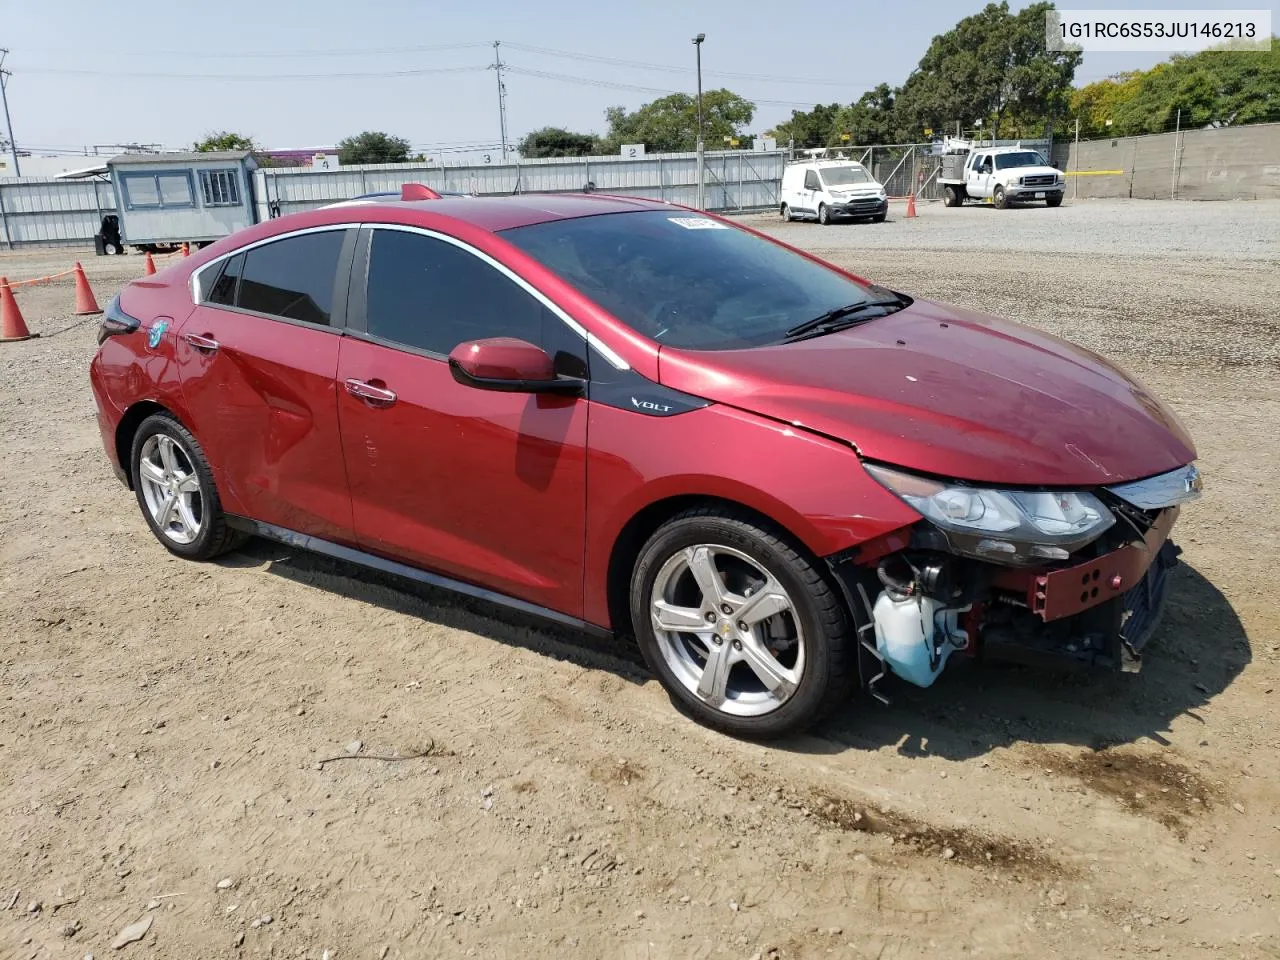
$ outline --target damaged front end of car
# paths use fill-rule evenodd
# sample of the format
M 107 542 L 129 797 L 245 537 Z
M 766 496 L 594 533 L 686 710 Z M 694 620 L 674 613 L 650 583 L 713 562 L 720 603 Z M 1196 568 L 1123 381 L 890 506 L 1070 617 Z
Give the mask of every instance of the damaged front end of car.
M 1168 538 L 1182 505 L 1200 496 L 1202 478 L 1194 464 L 1134 482 L 1085 490 L 995 488 L 932 477 L 867 462 L 867 473 L 922 515 L 920 521 L 829 560 L 858 624 L 862 683 L 875 697 L 886 699 L 877 686 L 888 672 L 919 686 L 931 686 L 953 654 L 1054 668 L 1101 668 L 1135 673 L 1141 665 L 1141 652 L 1156 627 L 1166 601 L 1169 575 L 1180 551 Z

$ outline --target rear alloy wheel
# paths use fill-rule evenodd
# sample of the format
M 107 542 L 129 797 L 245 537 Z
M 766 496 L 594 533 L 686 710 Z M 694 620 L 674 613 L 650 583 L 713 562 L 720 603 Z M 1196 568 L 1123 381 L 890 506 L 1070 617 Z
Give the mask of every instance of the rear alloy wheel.
M 1000 186 L 995 186 L 993 193 L 993 204 L 998 209 L 1004 209 L 1008 206 L 1008 202 L 1005 190 Z
M 781 206 L 780 213 L 781 217 L 784 222 L 790 222 L 794 219 L 788 204 L 783 203 Z
M 820 204 L 818 210 L 818 220 L 821 225 L 829 225 L 831 221 L 829 209 L 826 204 Z
M 633 576 L 631 595 L 633 626 L 648 664 L 676 703 L 702 723 L 735 735 L 763 738 L 795 733 L 809 726 L 848 695 L 845 617 L 840 603 L 813 563 L 772 532 L 724 511 L 707 508 L 682 513 L 657 531 L 642 551 Z
M 189 559 L 207 560 L 239 545 L 246 538 L 227 525 L 209 467 L 202 450 L 192 434 L 169 414 L 160 413 L 145 419 L 134 436 L 130 464 L 134 489 L 144 516 L 156 537 L 171 552 Z

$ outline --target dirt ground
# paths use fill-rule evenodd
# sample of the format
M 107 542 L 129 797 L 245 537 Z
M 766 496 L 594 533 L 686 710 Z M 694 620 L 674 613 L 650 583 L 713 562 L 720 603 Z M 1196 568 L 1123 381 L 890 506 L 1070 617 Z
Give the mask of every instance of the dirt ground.
M 149 917 L 150 929 L 118 955 L 160 957 L 532 957 L 537 958 L 1278 957 L 1280 953 L 1280 627 L 1276 599 L 1280 497 L 1279 244 L 1223 257 L 1212 236 L 1253 229 L 1257 204 L 1166 204 L 1189 228 L 1179 252 L 1090 253 L 1090 220 L 1166 217 L 1157 207 L 1100 203 L 1010 214 L 993 245 L 988 210 L 947 211 L 949 233 L 971 241 L 931 249 L 929 219 L 837 228 L 769 226 L 889 286 L 1010 316 L 1067 336 L 1126 365 L 1182 415 L 1199 445 L 1207 493 L 1186 511 L 1174 535 L 1185 549 L 1169 610 L 1140 675 L 1068 678 L 1028 670 L 957 664 L 929 691 L 892 683 L 890 708 L 859 699 L 809 735 L 769 746 L 733 741 L 683 719 L 626 644 L 611 645 L 260 541 L 207 566 L 173 559 L 153 538 L 101 452 L 86 375 L 95 325 L 72 318 L 68 283 L 20 290 L 19 299 L 38 340 L 0 346 L 0 958 L 105 957 L 122 928 Z M 85 250 L 0 253 L 0 271 L 17 280 L 84 261 L 101 301 L 142 270 L 140 257 L 95 258 Z M 1018 252 L 1017 229 L 1060 213 L 1063 248 Z

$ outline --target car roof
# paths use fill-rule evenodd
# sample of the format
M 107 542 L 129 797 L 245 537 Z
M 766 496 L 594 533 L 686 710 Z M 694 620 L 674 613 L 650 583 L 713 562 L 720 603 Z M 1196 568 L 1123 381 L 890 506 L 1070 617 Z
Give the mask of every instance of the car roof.
M 523 194 L 503 197 L 443 196 L 438 199 L 416 201 L 370 198 L 361 204 L 366 208 L 433 213 L 459 220 L 489 231 L 496 231 L 551 221 L 606 214 L 670 208 L 668 204 L 654 200 L 598 194 L 573 193 L 569 194 Z

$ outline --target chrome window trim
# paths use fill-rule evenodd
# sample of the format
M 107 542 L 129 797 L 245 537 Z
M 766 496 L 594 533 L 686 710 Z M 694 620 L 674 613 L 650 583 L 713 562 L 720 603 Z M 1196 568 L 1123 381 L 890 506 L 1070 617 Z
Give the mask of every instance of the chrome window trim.
M 545 306 L 576 334 L 581 337 L 615 369 L 625 371 L 630 369 L 629 364 L 609 346 L 571 317 L 560 307 L 509 268 L 484 252 L 457 238 L 426 228 L 405 224 L 383 223 L 344 222 L 299 229 L 279 234 L 243 245 L 216 257 L 192 272 L 189 282 L 189 290 L 194 305 L 207 304 L 199 296 L 201 275 L 231 257 L 267 244 L 297 236 L 327 231 L 366 228 L 371 230 L 386 229 L 419 234 L 449 243 L 480 259 L 506 276 Z M 211 305 L 219 308 L 223 305 Z
M 1193 463 L 1162 474 L 1105 488 L 1111 493 L 1134 506 L 1148 510 L 1170 507 L 1198 499 L 1202 491 L 1202 478 L 1198 469 Z

